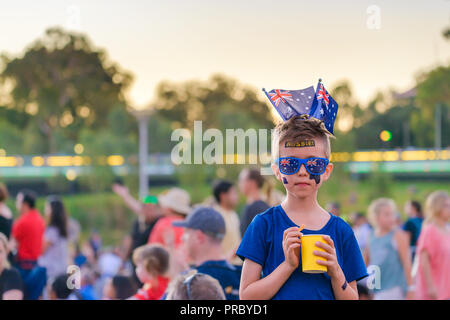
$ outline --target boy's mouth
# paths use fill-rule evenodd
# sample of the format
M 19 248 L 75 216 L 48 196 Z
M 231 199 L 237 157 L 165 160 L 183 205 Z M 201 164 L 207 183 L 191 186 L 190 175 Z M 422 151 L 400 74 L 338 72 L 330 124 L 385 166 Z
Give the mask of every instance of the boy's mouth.
M 297 182 L 293 184 L 296 186 L 307 186 L 311 184 L 307 182 L 306 182 Z

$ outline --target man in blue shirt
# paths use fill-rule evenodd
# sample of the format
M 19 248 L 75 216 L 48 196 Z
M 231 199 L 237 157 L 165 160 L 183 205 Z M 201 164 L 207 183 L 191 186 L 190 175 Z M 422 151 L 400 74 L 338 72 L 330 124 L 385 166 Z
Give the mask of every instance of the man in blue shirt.
M 208 207 L 198 207 L 184 220 L 171 223 L 175 226 L 184 227 L 183 242 L 189 262 L 194 266 L 191 268 L 197 270 L 197 272 L 209 275 L 218 280 L 224 291 L 227 300 L 239 300 L 239 287 L 241 271 L 241 267 L 233 265 L 226 261 L 224 255 L 222 248 L 222 241 L 225 235 L 226 228 L 224 220 L 220 213 L 213 209 Z
M 283 182 L 286 192 L 286 198 L 280 205 L 270 208 L 254 218 L 247 230 L 236 254 L 244 260 L 241 280 L 240 299 L 358 299 L 356 282 L 368 274 L 359 248 L 351 227 L 340 218 L 333 215 L 321 208 L 317 201 L 317 194 L 320 187 L 331 175 L 333 164 L 329 162 L 331 151 L 329 139 L 330 134 L 319 120 L 312 118 L 305 119 L 300 116 L 295 116 L 275 127 L 272 146 L 273 163 L 272 168 L 278 180 Z M 325 261 L 318 259 L 316 263 L 327 266 L 327 273 L 318 273 L 314 274 L 302 272 L 300 247 L 302 236 L 309 234 L 322 234 L 326 244 L 318 241 L 315 245 L 325 251 L 314 251 L 314 255 L 327 259 Z M 300 225 L 306 227 L 300 232 Z

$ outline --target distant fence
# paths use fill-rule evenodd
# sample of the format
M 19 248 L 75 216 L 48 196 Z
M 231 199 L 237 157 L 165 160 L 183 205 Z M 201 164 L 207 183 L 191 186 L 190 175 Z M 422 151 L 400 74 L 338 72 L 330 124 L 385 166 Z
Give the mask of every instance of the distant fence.
M 344 169 L 353 174 L 367 174 L 378 171 L 396 174 L 437 176 L 450 178 L 450 149 L 441 150 L 429 149 L 417 149 L 411 150 L 397 149 L 395 150 L 381 150 L 346 152 L 336 152 L 331 154 L 331 161 L 344 164 Z M 49 155 L 27 156 L 14 155 L 10 156 L 0 156 L 0 178 L 47 178 L 65 174 L 68 180 L 74 180 L 78 176 L 89 173 L 93 166 L 109 166 L 117 176 L 127 175 L 137 168 L 138 162 L 136 155 L 126 157 L 121 155 L 112 155 L 94 158 L 86 156 L 62 154 L 64 155 Z M 150 154 L 145 169 L 149 176 L 169 176 L 175 173 L 176 166 L 172 163 L 170 154 Z

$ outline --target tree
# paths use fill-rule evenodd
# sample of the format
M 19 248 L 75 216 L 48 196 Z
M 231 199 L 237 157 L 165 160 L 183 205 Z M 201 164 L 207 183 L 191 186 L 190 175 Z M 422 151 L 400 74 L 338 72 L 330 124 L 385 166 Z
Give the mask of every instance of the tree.
M 37 128 L 47 139 L 47 144 L 44 151 L 52 153 L 57 151 L 55 137 L 57 131 L 68 140 L 76 141 L 81 128 L 97 128 L 105 125 L 108 112 L 117 106 L 124 108 L 126 104 L 123 92 L 130 84 L 132 78 L 130 74 L 124 71 L 116 64 L 108 60 L 105 51 L 95 48 L 86 36 L 67 32 L 59 28 L 49 28 L 43 37 L 30 45 L 23 54 L 12 59 L 3 54 L 4 71 L 0 74 L 0 84 L 12 86 L 11 93 L 11 107 L 18 111 L 30 113 L 33 117 L 33 123 L 37 123 Z
M 156 89 L 156 106 L 158 114 L 164 118 L 172 122 L 174 127 L 192 128 L 194 120 L 202 120 L 204 128 L 216 128 L 220 129 L 231 128 L 269 128 L 273 127 L 273 120 L 271 110 L 269 104 L 259 98 L 255 89 L 244 85 L 235 80 L 219 74 L 215 74 L 206 81 L 188 81 L 180 83 L 161 82 Z
M 436 106 L 439 104 L 442 109 L 441 123 L 442 133 L 442 144 L 444 147 L 450 145 L 449 129 L 450 125 L 450 121 L 449 117 L 450 113 L 450 65 L 446 66 L 440 66 L 428 72 L 424 73 L 418 77 L 416 103 L 419 108 L 413 115 L 411 119 L 411 126 L 417 136 L 417 145 L 423 147 L 433 147 L 435 129 L 435 114 Z

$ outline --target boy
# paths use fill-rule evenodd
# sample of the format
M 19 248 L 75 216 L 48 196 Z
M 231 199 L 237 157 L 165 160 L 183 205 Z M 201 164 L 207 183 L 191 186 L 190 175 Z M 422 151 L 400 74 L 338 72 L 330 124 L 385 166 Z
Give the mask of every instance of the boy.
M 273 162 L 272 167 L 277 179 L 283 182 L 286 190 L 286 198 L 280 205 L 270 208 L 255 217 L 246 232 L 237 253 L 244 261 L 241 279 L 240 299 L 359 299 L 355 281 L 368 276 L 362 256 L 352 230 L 342 219 L 327 212 L 317 203 L 317 193 L 323 182 L 329 179 L 334 166 L 329 161 L 331 151 L 329 138 L 330 134 L 319 119 L 295 116 L 275 127 L 272 152 Z M 316 246 L 325 250 L 325 252 L 315 250 L 314 255 L 328 259 L 324 261 L 318 260 L 317 263 L 327 266 L 327 273 L 311 274 L 302 272 L 300 252 L 301 238 L 302 234 L 325 234 L 324 239 L 327 244 L 317 242 Z M 305 226 L 301 234 L 299 226 Z

